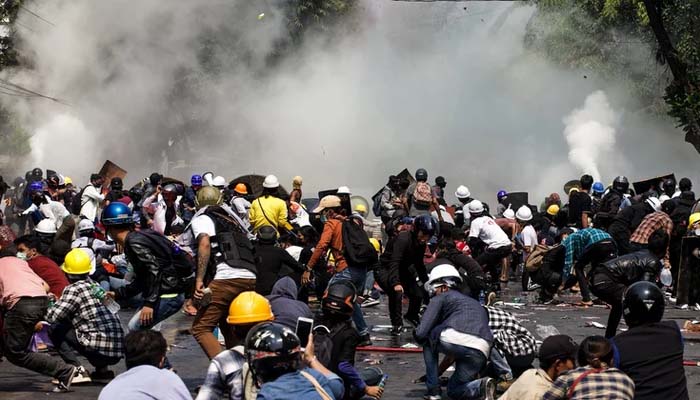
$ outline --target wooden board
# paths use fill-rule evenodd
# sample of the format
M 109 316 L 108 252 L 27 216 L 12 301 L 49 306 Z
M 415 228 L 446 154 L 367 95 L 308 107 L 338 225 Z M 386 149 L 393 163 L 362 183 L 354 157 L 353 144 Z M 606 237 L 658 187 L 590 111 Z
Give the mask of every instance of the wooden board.
M 677 182 L 674 173 L 669 174 L 655 177 L 640 181 L 635 182 L 632 184 L 636 194 L 641 194 L 646 192 L 651 189 L 655 189 L 656 191 L 660 191 L 660 184 L 667 179 L 672 179 Z
M 110 185 L 112 178 L 118 177 L 125 181 L 127 175 L 127 171 L 120 167 L 110 160 L 106 160 L 99 172 L 99 174 L 105 178 L 102 188 L 103 190 L 107 190 Z

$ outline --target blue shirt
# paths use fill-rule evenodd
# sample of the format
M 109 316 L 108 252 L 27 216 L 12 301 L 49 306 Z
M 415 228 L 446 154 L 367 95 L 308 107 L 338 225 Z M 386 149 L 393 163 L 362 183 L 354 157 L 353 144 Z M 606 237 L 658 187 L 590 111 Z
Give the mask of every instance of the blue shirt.
M 571 272 L 575 260 L 579 258 L 588 247 L 601 241 L 608 240 L 612 240 L 612 237 L 606 232 L 599 229 L 591 228 L 587 228 L 585 229 L 579 230 L 568 236 L 562 243 L 566 250 L 565 257 L 565 261 L 563 271 L 563 281 L 566 281 Z
M 160 369 L 150 365 L 142 365 L 130 369 L 119 375 L 103 388 L 99 396 L 99 400 L 172 400 L 191 400 L 192 398 L 187 388 L 181 379 L 175 374 L 168 370 Z
M 283 375 L 274 381 L 263 384 L 258 393 L 257 400 L 323 400 L 312 383 L 299 372 L 294 372 Z M 342 399 L 344 392 L 344 385 L 342 379 L 334 374 L 327 376 L 311 368 L 307 368 L 303 370 L 313 376 L 329 395 L 336 399 Z

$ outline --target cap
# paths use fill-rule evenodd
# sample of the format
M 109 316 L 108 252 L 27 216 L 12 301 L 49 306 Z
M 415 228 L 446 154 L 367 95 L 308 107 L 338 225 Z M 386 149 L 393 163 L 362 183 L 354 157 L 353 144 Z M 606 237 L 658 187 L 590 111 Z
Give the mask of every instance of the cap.
M 554 335 L 546 338 L 544 340 L 540 347 L 538 358 L 542 361 L 550 361 L 565 357 L 575 359 L 578 349 L 578 345 L 569 335 Z
M 330 208 L 336 208 L 341 206 L 341 201 L 339 197 L 333 195 L 329 195 L 322 198 L 317 208 L 312 211 L 315 213 L 319 213 L 325 209 Z

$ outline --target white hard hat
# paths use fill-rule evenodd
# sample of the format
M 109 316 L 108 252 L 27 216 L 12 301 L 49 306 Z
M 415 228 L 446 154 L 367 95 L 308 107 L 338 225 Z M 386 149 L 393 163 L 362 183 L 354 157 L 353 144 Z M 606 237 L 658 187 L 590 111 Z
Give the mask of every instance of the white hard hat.
M 351 193 L 349 187 L 345 186 L 340 186 L 338 189 L 337 194 L 345 194 L 350 195 Z
M 484 207 L 482 202 L 478 200 L 472 200 L 468 205 L 468 209 L 470 214 L 476 214 L 484 212 Z
M 263 187 L 269 189 L 273 188 L 277 188 L 279 187 L 279 183 L 278 178 L 274 175 L 269 175 L 267 176 L 266 176 L 263 183 Z
M 58 174 L 59 182 L 59 186 L 64 186 L 66 184 L 64 176 L 60 174 Z
M 446 278 L 452 278 L 457 281 L 461 283 L 462 279 L 457 270 L 453 265 L 447 264 L 440 264 L 432 269 L 429 275 L 428 282 L 429 285 L 434 283 L 435 281 Z
M 220 176 L 216 176 L 216 177 L 212 179 L 212 186 L 219 187 L 225 187 L 226 185 L 226 181 L 224 177 Z
M 455 193 L 455 196 L 459 199 L 467 198 L 471 195 L 469 190 L 466 186 L 462 185 L 460 185 L 457 189 Z
M 94 230 L 95 228 L 94 223 L 88 219 L 81 219 L 78 225 L 78 231 L 81 232 L 85 231 Z
M 54 234 L 58 231 L 53 221 L 49 219 L 43 219 L 36 225 L 35 230 L 35 231 L 39 233 L 50 234 Z
M 517 210 L 515 217 L 519 220 L 524 221 L 528 221 L 532 220 L 533 217 L 531 209 L 528 206 L 524 205 Z
M 507 219 L 514 220 L 515 218 L 515 212 L 510 207 L 503 212 L 503 217 Z
M 654 197 L 651 197 L 646 200 L 646 203 L 652 207 L 655 211 L 660 211 L 661 209 L 662 204 L 660 200 L 658 198 Z

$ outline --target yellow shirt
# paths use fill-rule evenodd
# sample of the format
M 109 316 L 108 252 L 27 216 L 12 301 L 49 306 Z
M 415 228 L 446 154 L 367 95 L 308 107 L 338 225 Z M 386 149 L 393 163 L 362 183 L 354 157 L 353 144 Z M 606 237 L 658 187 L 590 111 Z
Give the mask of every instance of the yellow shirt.
M 545 370 L 532 368 L 524 372 L 498 400 L 541 400 L 546 392 L 550 389 L 553 384 L 553 382 Z
M 272 226 L 279 231 L 281 227 L 290 231 L 293 229 L 287 219 L 287 204 L 282 200 L 273 196 L 261 196 L 254 200 L 251 204 L 249 212 L 249 220 L 254 232 L 263 226 Z

